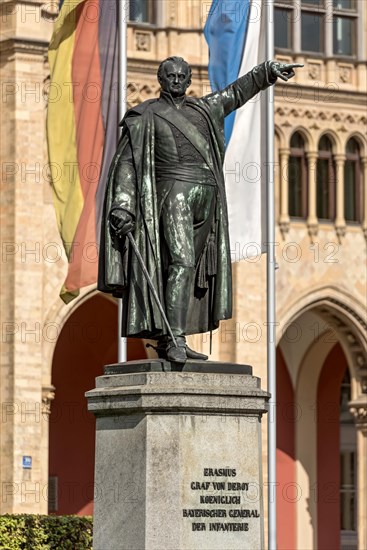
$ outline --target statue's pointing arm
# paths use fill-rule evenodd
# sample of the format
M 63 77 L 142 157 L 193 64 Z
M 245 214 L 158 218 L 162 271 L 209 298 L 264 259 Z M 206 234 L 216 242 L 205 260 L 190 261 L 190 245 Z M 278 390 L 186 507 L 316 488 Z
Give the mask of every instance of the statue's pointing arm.
M 222 98 L 225 116 L 229 114 L 233 111 L 239 108 L 252 98 L 259 92 L 266 89 L 277 81 L 277 77 L 272 74 L 271 67 L 271 62 L 268 61 L 255 67 L 249 72 L 235 81 L 220 92 Z
M 278 78 L 287 81 L 295 75 L 294 69 L 298 67 L 303 67 L 303 64 L 284 64 L 274 61 L 267 61 L 255 67 L 249 72 L 228 86 L 220 92 L 222 98 L 225 116 L 242 106 L 259 92 L 266 89 L 277 81 Z

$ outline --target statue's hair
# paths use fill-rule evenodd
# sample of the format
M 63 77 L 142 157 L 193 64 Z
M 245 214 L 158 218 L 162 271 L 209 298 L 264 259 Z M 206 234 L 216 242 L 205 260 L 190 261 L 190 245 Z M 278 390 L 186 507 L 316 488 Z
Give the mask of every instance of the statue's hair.
M 157 73 L 158 80 L 160 81 L 161 75 L 162 77 L 164 65 L 168 62 L 174 62 L 178 63 L 179 62 L 184 63 L 188 66 L 189 75 L 190 79 L 192 75 L 192 71 L 191 67 L 188 62 L 181 57 L 175 56 L 171 56 L 162 61 L 159 66 Z

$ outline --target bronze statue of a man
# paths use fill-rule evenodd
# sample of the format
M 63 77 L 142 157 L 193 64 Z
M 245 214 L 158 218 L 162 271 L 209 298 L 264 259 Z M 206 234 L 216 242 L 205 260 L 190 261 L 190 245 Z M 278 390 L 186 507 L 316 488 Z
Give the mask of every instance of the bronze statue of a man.
M 294 75 L 295 64 L 284 65 L 274 62 L 265 62 L 222 90 L 198 99 L 186 96 L 186 91 L 191 82 L 191 67 L 181 57 L 171 57 L 162 62 L 158 70 L 158 79 L 162 90 L 159 98 L 146 101 L 128 111 L 122 122 L 122 135 L 110 170 L 102 220 L 98 289 L 123 297 L 123 336 L 158 339 L 158 355 L 183 364 L 187 358 L 202 359 L 208 358 L 188 348 L 185 337 L 190 334 L 201 333 L 217 328 L 220 320 L 232 318 L 231 266 L 226 197 L 222 167 L 224 158 L 224 117 L 244 104 L 260 91 L 275 83 L 278 77 L 287 80 Z M 166 325 L 138 261 L 126 237 L 128 232 L 132 234 L 166 313 L 174 339 L 169 336 Z

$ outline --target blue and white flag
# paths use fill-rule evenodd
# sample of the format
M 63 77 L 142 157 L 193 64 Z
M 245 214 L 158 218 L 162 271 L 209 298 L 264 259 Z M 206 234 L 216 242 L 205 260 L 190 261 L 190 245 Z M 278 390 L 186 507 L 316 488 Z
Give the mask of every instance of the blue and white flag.
M 265 114 L 264 97 L 257 95 L 239 110 L 226 117 L 225 122 L 226 150 L 224 170 L 228 203 L 229 225 L 232 255 L 232 261 L 238 261 L 247 257 L 254 257 L 261 253 L 265 236 L 266 205 L 265 176 Z M 209 78 L 213 91 L 222 89 L 251 70 L 255 66 L 265 60 L 265 17 L 261 17 L 262 0 L 245 0 L 239 1 L 213 0 L 204 30 L 209 49 Z

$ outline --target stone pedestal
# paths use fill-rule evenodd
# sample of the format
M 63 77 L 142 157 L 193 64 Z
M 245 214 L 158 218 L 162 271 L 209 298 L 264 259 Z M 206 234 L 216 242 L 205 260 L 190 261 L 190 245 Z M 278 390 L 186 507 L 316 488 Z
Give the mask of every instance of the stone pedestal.
M 251 375 L 251 367 L 210 362 L 188 362 L 182 371 L 174 371 L 169 363 L 161 360 L 128 363 L 124 365 L 105 367 L 106 374 L 97 379 L 97 388 L 87 393 L 89 410 L 96 415 L 96 451 L 94 537 L 94 550 L 214 550 L 263 549 L 262 459 L 261 446 L 261 416 L 266 410 L 267 393 L 260 389 L 260 380 Z

